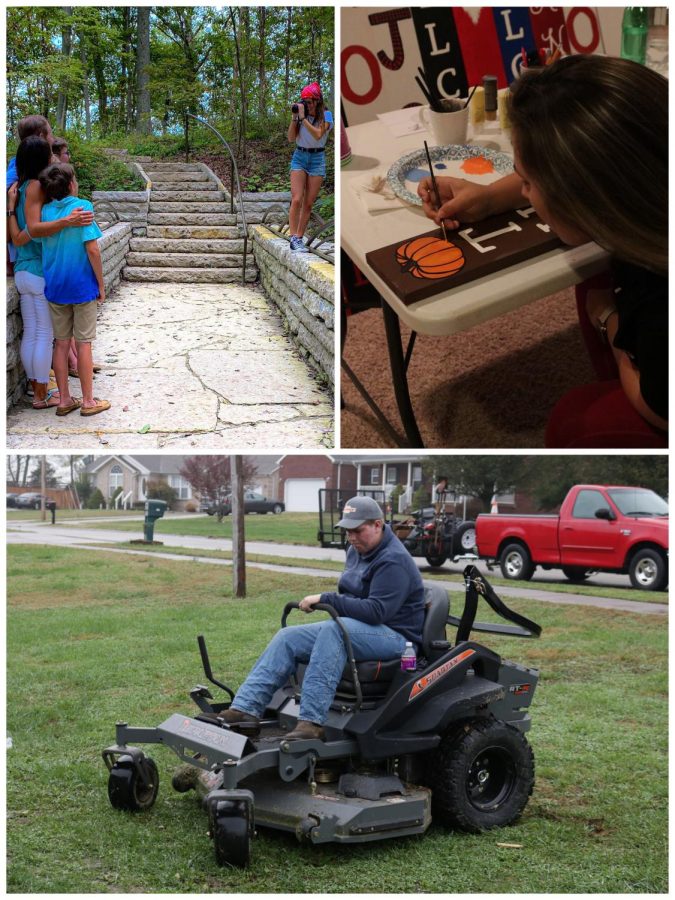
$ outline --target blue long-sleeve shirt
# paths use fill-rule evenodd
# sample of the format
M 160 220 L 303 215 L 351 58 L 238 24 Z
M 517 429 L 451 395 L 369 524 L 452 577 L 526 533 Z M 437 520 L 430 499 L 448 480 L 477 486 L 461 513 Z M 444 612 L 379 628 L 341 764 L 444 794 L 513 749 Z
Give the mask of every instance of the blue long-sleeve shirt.
M 375 549 L 361 556 L 353 547 L 349 547 L 344 571 L 339 580 L 337 592 L 325 592 L 321 594 L 321 602 L 332 605 L 339 615 L 357 619 L 371 625 L 386 625 L 417 645 L 421 647 L 424 616 L 424 589 L 421 576 L 411 556 L 389 527 L 385 525 L 382 539 Z

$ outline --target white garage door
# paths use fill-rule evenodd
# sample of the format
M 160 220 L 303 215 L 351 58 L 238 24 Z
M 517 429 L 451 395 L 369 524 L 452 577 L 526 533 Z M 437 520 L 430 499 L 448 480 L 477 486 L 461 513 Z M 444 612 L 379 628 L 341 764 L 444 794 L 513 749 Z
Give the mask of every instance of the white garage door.
M 321 478 L 307 479 L 296 478 L 285 480 L 285 500 L 286 510 L 290 512 L 319 512 L 319 489 L 325 488 L 325 479 Z

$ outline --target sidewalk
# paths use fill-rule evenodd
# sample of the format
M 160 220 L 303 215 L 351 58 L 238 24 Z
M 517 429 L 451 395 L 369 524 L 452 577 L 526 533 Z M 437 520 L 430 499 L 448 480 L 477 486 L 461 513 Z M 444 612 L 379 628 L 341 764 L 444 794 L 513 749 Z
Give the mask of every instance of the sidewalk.
M 36 522 L 8 522 L 7 542 L 19 544 L 54 544 L 75 549 L 98 550 L 92 543 L 116 543 L 126 546 L 134 533 L 109 530 L 53 526 Z M 335 584 L 341 572 L 345 557 L 344 551 L 337 549 L 264 542 L 246 541 L 246 550 L 250 553 L 293 559 L 320 560 L 334 561 L 336 565 L 334 572 L 296 565 L 290 566 L 269 563 L 247 562 L 247 567 L 329 579 Z M 564 605 L 579 605 L 630 612 L 639 614 L 668 615 L 668 604 L 654 603 L 584 595 L 522 587 L 499 586 L 498 593 L 504 597 L 514 597 Z M 167 547 L 180 547 L 198 550 L 232 551 L 232 543 L 230 539 L 162 534 L 157 537 Z M 141 554 L 170 560 L 195 562 L 205 564 L 231 566 L 230 560 L 174 554 L 161 551 L 144 551 L 141 544 L 138 549 L 105 547 L 106 552 Z M 456 574 L 448 571 L 449 580 L 454 574 L 454 580 L 440 582 L 450 592 L 453 599 L 463 595 L 464 587 L 460 569 Z M 489 576 L 486 566 L 480 560 L 475 565 Z M 419 568 L 426 569 L 426 562 L 421 559 L 416 559 Z M 138 538 L 142 537 L 143 523 L 140 519 Z M 457 599 L 450 610 L 457 613 Z
M 94 395 L 110 400 L 113 408 L 95 417 L 81 417 L 77 412 L 57 419 L 54 412 L 18 405 L 9 412 L 7 423 L 7 449 L 40 449 L 58 453 L 73 448 L 108 450 L 132 447 L 138 452 L 162 448 L 225 450 L 234 447 L 262 451 L 282 446 L 300 449 L 324 449 L 333 445 L 333 400 L 321 387 L 284 332 L 283 324 L 260 288 L 233 284 L 121 283 L 101 307 L 93 357 L 103 366 L 94 383 Z M 70 378 L 73 396 L 80 396 L 79 380 Z

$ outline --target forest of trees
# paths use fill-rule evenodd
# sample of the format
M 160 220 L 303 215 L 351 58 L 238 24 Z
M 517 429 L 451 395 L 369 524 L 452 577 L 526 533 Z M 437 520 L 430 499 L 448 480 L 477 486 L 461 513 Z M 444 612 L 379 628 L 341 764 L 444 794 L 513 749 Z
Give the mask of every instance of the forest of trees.
M 43 113 L 52 123 L 55 133 L 76 132 L 84 139 L 123 143 L 125 136 L 170 135 L 184 131 L 187 111 L 208 119 L 229 139 L 241 144 L 243 138 L 266 137 L 278 131 L 285 135 L 289 107 L 305 83 L 318 79 L 323 88 L 329 110 L 334 104 L 334 7 L 107 7 L 87 6 L 39 7 L 25 6 L 7 8 L 7 69 L 6 102 L 8 138 L 13 141 L 18 120 L 29 113 Z

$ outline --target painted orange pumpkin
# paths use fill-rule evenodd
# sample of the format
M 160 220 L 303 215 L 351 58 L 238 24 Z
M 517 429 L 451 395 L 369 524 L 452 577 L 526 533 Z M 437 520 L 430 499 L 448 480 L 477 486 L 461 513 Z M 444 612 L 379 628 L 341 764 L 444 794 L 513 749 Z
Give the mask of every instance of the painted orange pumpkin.
M 465 262 L 465 258 L 461 249 L 453 243 L 430 236 L 411 239 L 396 250 L 396 261 L 401 265 L 404 272 L 408 272 L 418 279 L 440 279 L 454 275 L 462 268 Z

